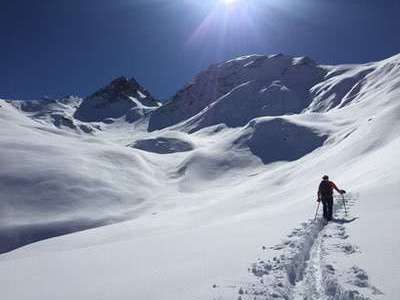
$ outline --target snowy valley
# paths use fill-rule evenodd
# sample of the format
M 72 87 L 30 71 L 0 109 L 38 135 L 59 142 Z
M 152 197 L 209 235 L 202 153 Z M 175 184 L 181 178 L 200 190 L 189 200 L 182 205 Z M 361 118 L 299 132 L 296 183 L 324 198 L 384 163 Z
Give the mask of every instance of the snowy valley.
M 318 64 L 308 57 L 294 57 L 279 55 L 248 55 L 210 66 L 163 104 L 134 79 L 118 78 L 89 97 L 35 100 L 0 100 L 0 254 L 0 285 L 3 300 L 88 299 L 200 299 L 216 300 L 235 299 L 397 299 L 400 292 L 399 238 L 396 233 L 399 229 L 400 162 L 397 158 L 400 148 L 400 54 L 382 61 L 358 65 L 327 66 Z M 323 174 L 328 174 L 342 188 L 348 191 L 344 199 L 338 195 L 335 202 L 335 220 L 324 226 L 321 215 L 314 221 L 317 187 Z

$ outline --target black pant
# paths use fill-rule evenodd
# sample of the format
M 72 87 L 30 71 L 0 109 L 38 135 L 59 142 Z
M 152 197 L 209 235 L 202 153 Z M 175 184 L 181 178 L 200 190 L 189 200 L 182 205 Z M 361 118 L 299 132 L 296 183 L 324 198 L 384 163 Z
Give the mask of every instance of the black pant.
M 332 220 L 333 210 L 333 197 L 327 197 L 322 199 L 323 209 L 323 217 L 327 220 L 329 221 Z

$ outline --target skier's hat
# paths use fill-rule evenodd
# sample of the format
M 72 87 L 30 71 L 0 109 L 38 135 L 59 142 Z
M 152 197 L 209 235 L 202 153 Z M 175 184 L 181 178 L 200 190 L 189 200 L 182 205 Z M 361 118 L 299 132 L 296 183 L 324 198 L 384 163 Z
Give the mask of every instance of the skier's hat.
M 321 178 L 324 180 L 329 180 L 329 176 L 327 175 L 325 175 Z

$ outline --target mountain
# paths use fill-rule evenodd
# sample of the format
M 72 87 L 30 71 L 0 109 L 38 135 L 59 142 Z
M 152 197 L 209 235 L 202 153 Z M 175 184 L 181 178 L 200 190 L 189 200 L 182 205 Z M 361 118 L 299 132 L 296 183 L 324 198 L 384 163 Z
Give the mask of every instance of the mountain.
M 83 100 L 79 97 L 69 96 L 58 99 L 53 99 L 47 98 L 39 100 L 15 100 L 9 101 L 12 105 L 31 118 L 43 124 L 49 124 L 61 129 L 67 129 L 79 133 L 91 133 L 98 129 L 98 126 L 87 124 L 80 122 L 73 117 L 73 115 Z
M 123 78 L 83 100 L 31 102 L 0 101 L 0 252 L 0 285 L 5 299 L 202 299 L 395 299 L 400 294 L 397 247 L 400 243 L 397 233 L 399 212 L 400 161 L 396 159 L 400 149 L 400 55 L 367 64 L 330 66 L 320 65 L 305 57 L 249 55 L 211 66 L 162 106 L 133 82 Z M 321 206 L 317 212 L 316 190 L 325 173 L 347 194 L 335 196 L 335 220 L 327 225 L 321 219 Z M 67 116 L 78 126 L 83 124 L 95 129 L 91 134 L 82 134 L 66 126 L 55 126 L 52 116 L 55 112 Z
M 325 69 L 318 65 L 308 57 L 292 57 L 279 54 L 270 56 L 254 55 L 237 58 L 224 63 L 210 66 L 206 71 L 202 72 L 194 78 L 193 82 L 177 93 L 172 100 L 153 113 L 150 119 L 149 126 L 150 131 L 167 127 L 187 119 L 204 110 L 200 128 L 220 123 L 224 123 L 230 126 L 242 126 L 255 117 L 271 115 L 280 115 L 290 113 L 300 113 L 311 101 L 310 88 L 324 79 Z
M 135 128 L 134 124 L 147 119 L 150 114 L 161 105 L 156 99 L 133 78 L 129 80 L 123 76 L 115 79 L 109 84 L 86 98 L 82 98 L 74 96 L 69 96 L 58 99 L 47 98 L 36 100 L 6 100 L 25 115 L 41 124 L 81 134 L 100 134 L 104 130 L 109 131 L 116 128 L 112 125 L 117 121 L 122 124 L 126 124 L 125 131 L 130 132 L 129 127 Z
M 111 82 L 108 86 L 96 92 L 90 96 L 84 99 L 74 114 L 74 117 L 79 120 L 85 122 L 97 122 L 112 123 L 116 119 L 123 118 L 130 123 L 135 122 L 159 106 L 159 102 L 153 98 L 151 94 L 146 90 L 133 78 L 129 80 L 124 77 L 119 77 Z

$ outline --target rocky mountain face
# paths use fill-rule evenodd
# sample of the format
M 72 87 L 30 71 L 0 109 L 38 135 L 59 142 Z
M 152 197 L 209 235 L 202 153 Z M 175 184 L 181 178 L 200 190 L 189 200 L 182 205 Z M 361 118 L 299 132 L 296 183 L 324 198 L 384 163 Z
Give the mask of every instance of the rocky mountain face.
M 119 77 L 113 81 L 107 86 L 84 99 L 74 114 L 75 118 L 81 121 L 88 122 L 97 122 L 112 123 L 114 119 L 124 117 L 127 122 L 132 123 L 143 117 L 160 105 L 156 99 L 134 79 L 128 79 L 124 77 Z

